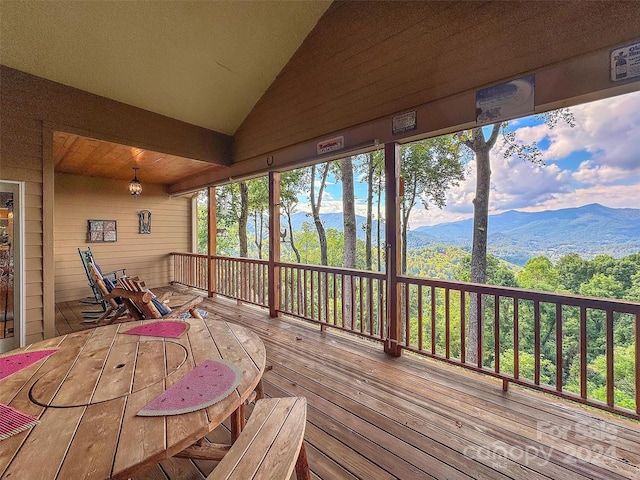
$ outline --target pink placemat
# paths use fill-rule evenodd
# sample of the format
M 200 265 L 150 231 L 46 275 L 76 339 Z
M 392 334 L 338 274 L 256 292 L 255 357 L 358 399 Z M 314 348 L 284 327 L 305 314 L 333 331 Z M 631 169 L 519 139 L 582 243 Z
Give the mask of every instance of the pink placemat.
M 24 414 L 18 410 L 1 403 L 0 404 L 0 441 L 28 429 L 37 424 L 38 421 L 34 417 Z
M 191 412 L 207 407 L 227 397 L 238 385 L 242 378 L 242 371 L 235 365 L 227 361 L 209 359 L 197 366 L 164 392 L 150 402 L 136 414 L 142 416 L 154 416 L 173 415 Z
M 122 332 L 121 333 L 134 335 L 179 338 L 184 332 L 188 330 L 189 324 L 185 322 L 175 321 L 158 321 L 160 322 L 147 323 Z
M 29 351 L 17 354 L 0 357 L 0 380 L 1 380 L 10 375 L 25 368 L 42 359 L 56 352 L 58 350 L 39 350 L 37 351 Z

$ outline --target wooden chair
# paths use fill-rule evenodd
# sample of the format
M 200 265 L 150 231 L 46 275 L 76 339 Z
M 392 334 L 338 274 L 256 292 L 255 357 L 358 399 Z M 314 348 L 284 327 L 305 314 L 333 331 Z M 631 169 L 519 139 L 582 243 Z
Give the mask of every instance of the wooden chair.
M 127 307 L 121 299 L 111 296 L 105 280 L 100 272 L 93 263 L 89 263 L 89 271 L 90 277 L 103 298 L 106 305 L 107 306 L 103 315 L 97 319 L 91 318 L 86 318 L 81 322 L 86 323 L 99 323 L 106 319 L 108 324 L 118 319 L 127 313 Z
M 307 403 L 305 397 L 289 397 L 258 400 L 244 430 L 206 480 L 247 480 L 252 479 L 275 480 L 289 480 L 295 468 L 297 480 L 309 480 L 310 476 L 304 443 Z
M 107 298 L 109 299 L 118 297 L 121 298 L 128 311 L 129 315 L 136 320 L 143 320 L 175 317 L 188 311 L 193 318 L 202 318 L 199 313 L 196 307 L 203 300 L 203 296 L 195 295 L 184 296 L 168 294 L 160 298 L 154 298 L 153 293 L 146 289 L 145 284 L 136 277 L 122 277 L 118 279 L 118 286 L 111 291 Z M 175 304 L 170 307 L 163 302 L 168 298 L 170 302 Z
M 125 275 L 125 269 L 124 268 L 106 272 L 102 272 L 100 268 L 97 266 L 90 248 L 88 246 L 86 250 L 77 249 L 80 256 L 90 287 L 93 293 L 93 299 L 85 302 L 101 306 L 104 313 L 108 307 L 108 303 L 104 297 L 98 285 L 96 285 L 93 279 L 90 265 L 93 265 L 100 273 L 100 278 L 110 278 L 114 283 L 120 277 Z M 99 312 L 91 311 L 82 313 L 94 314 Z

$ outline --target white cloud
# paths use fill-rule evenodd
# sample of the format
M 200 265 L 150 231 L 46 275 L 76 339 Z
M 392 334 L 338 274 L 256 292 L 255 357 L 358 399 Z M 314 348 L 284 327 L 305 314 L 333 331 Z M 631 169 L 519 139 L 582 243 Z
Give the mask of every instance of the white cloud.
M 577 106 L 571 108 L 576 120 L 576 126 L 572 128 L 562 121 L 555 128 L 551 129 L 541 125 L 539 129 L 547 129 L 551 144 L 545 155 L 547 160 L 560 160 L 575 152 L 584 150 L 592 154 L 593 165 L 601 165 L 614 166 L 624 170 L 637 171 L 640 167 L 640 99 L 640 91 L 625 95 Z

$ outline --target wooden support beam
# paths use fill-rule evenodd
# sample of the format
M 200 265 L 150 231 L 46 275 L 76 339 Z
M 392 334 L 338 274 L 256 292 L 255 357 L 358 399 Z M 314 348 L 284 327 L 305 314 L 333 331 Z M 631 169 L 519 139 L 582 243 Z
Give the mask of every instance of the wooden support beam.
M 208 189 L 208 269 L 208 296 L 213 297 L 214 296 L 216 272 L 215 271 L 215 262 L 212 257 L 216 255 L 217 247 L 217 237 L 216 196 L 215 187 L 211 186 Z
M 218 461 L 222 460 L 231 447 L 230 445 L 211 443 L 204 443 L 202 444 L 195 444 L 186 448 L 174 456 L 179 458 L 183 458 Z
M 278 310 L 280 306 L 280 273 L 276 263 L 280 261 L 280 172 L 269 172 L 269 253 L 268 276 L 268 297 L 269 311 L 272 318 L 278 316 Z
M 400 297 L 400 286 L 397 280 L 398 273 L 401 264 L 400 223 L 400 145 L 394 142 L 385 144 L 385 183 L 386 257 L 387 293 L 387 328 L 388 333 L 384 348 L 386 353 L 393 356 L 400 356 L 402 351 L 399 344 L 402 333 L 402 326 L 399 317 L 401 313 Z

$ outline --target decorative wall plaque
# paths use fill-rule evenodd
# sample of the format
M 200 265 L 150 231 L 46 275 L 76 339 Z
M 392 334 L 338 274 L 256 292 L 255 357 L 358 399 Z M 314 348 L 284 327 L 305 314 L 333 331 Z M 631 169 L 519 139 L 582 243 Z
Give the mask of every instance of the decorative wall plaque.
M 91 243 L 108 242 L 117 242 L 117 222 L 114 220 L 88 220 L 87 242 Z
M 142 211 L 138 212 L 139 216 L 139 234 L 151 234 L 151 212 L 147 210 Z

